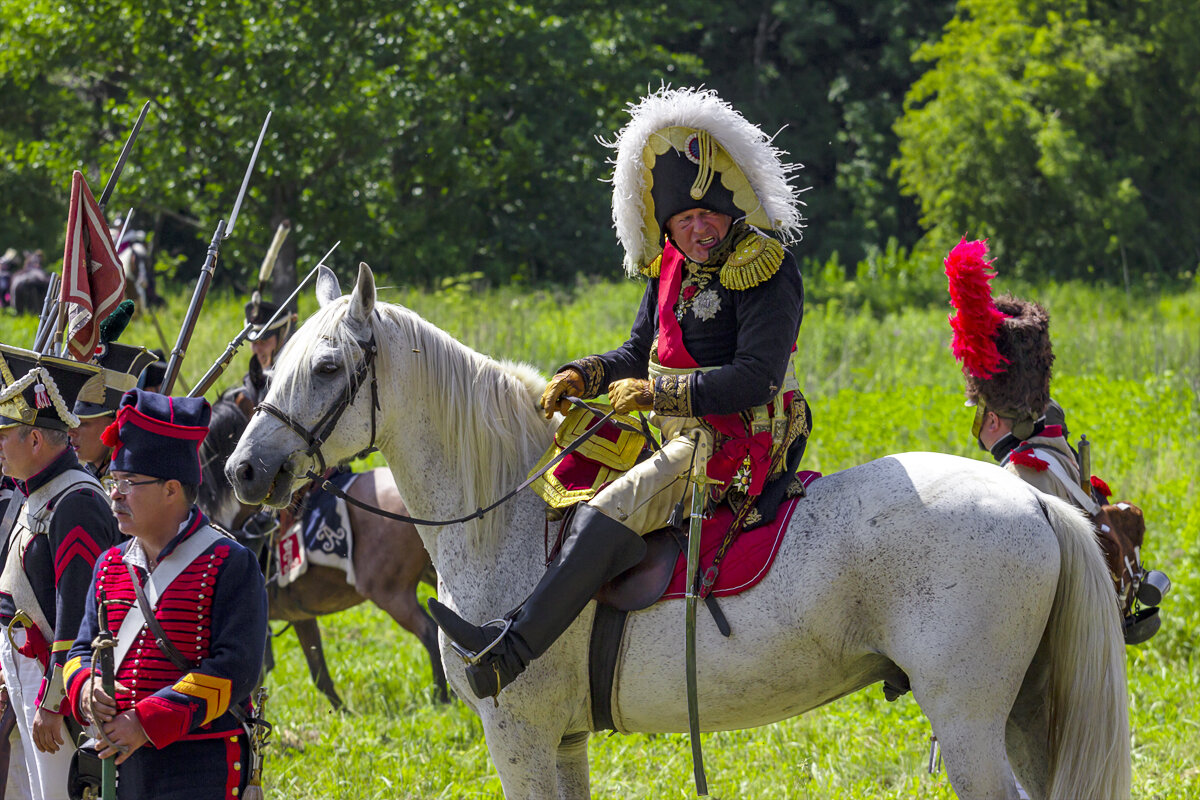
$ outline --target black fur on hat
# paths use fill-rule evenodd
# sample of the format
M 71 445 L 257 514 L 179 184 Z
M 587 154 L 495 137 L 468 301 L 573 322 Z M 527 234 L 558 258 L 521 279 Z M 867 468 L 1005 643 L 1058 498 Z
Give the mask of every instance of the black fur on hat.
M 979 378 L 965 371 L 968 404 L 982 404 L 1000 416 L 1018 421 L 1040 419 L 1050 401 L 1050 384 L 1054 357 L 1049 332 L 1049 317 L 1042 305 L 1006 294 L 995 299 L 996 308 L 1009 317 L 1001 322 L 994 337 L 998 351 L 1008 362 L 1007 368 L 990 379 Z

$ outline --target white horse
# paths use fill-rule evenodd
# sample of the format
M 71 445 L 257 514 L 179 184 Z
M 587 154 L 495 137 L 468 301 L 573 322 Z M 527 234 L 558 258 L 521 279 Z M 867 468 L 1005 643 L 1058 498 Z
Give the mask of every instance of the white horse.
M 734 633 L 727 640 L 701 618 L 698 641 L 701 727 L 707 731 L 747 728 L 789 718 L 903 671 L 941 744 L 952 787 L 963 800 L 1018 798 L 1013 772 L 1034 799 L 1128 798 L 1130 791 L 1130 744 L 1122 636 L 1111 584 L 1090 527 L 1080 514 L 993 465 L 948 455 L 908 452 L 819 479 L 796 509 L 773 569 L 755 588 L 721 602 Z M 361 264 L 353 295 L 343 298 L 331 271 L 323 270 L 316 289 L 322 309 L 297 332 L 280 356 L 267 400 L 281 415 L 256 414 L 228 463 L 227 473 L 245 502 L 286 503 L 298 478 L 315 465 L 313 449 L 295 429 L 318 425 L 341 400 L 350 404 L 317 444 L 330 464 L 375 444 L 384 453 L 413 515 L 428 519 L 451 519 L 494 500 L 520 481 L 552 439 L 552 429 L 535 408 L 543 384 L 530 368 L 496 362 L 466 347 L 407 309 L 376 302 L 372 272 Z M 488 747 L 508 798 L 586 798 L 590 794 L 586 745 L 591 726 L 587 657 L 593 603 L 548 652 L 493 701 L 473 701 L 461 664 L 442 640 L 443 659 L 454 686 L 481 717 Z M 420 530 L 439 575 L 439 598 L 478 624 L 516 607 L 543 574 L 543 503 L 527 492 L 478 521 Z M 621 732 L 686 732 L 682 604 L 666 603 L 630 615 L 614 686 L 613 720 Z M 378 408 L 368 392 L 347 389 L 377 381 Z

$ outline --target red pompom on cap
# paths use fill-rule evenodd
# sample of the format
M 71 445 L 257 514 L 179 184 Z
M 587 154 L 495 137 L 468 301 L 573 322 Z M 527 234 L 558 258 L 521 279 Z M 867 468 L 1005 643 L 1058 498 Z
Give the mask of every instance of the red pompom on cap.
M 1093 475 L 1090 478 L 1090 483 L 1093 488 L 1106 499 L 1112 496 L 1112 491 L 1106 482 L 1097 476 Z
M 949 291 L 952 305 L 957 309 L 957 314 L 950 316 L 949 321 L 954 332 L 952 350 L 955 358 L 962 362 L 965 370 L 977 378 L 988 379 L 1001 372 L 1009 361 L 999 352 L 994 337 L 1000 325 L 1007 316 L 996 307 L 992 297 L 990 282 L 996 275 L 990 271 L 993 261 L 986 261 L 987 249 L 986 240 L 967 241 L 965 235 L 944 260 L 945 272 L 949 280 Z
M 101 442 L 107 447 L 112 448 L 118 447 L 121 443 L 119 435 L 119 424 L 114 421 L 102 431 L 100 438 Z

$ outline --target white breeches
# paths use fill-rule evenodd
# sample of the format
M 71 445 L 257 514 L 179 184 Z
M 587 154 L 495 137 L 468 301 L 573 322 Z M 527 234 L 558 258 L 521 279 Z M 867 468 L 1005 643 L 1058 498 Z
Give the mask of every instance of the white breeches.
M 29 788 L 17 796 L 30 796 L 36 800 L 68 800 L 67 784 L 71 759 L 75 747 L 64 727 L 62 734 L 64 744 L 53 754 L 38 750 L 32 738 L 32 731 L 36 709 L 35 702 L 44 674 L 39 662 L 18 653 L 13 649 L 7 634 L 0 628 L 0 668 L 3 672 L 10 702 L 13 706 L 23 754 L 23 763 L 19 762 L 15 747 L 10 762 L 10 775 L 16 773 L 18 786 L 24 781 Z M 14 633 L 19 637 L 24 634 Z
M 708 429 L 695 418 L 657 417 L 652 420 L 662 431 L 663 448 L 648 459 L 638 464 L 599 492 L 588 504 L 635 532 L 642 535 L 666 526 L 675 507 L 684 497 L 689 486 L 688 475 L 695 447 L 694 436 L 699 432 L 705 445 L 704 453 L 712 453 L 712 439 Z M 684 512 L 690 512 L 690 504 Z

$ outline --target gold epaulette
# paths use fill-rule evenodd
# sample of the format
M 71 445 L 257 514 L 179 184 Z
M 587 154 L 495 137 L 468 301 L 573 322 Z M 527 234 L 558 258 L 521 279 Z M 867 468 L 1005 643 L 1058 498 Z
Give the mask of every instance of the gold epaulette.
M 641 269 L 641 274 L 653 279 L 659 277 L 661 268 L 662 253 L 660 253 L 652 262 L 645 267 Z
M 778 241 L 757 232 L 753 232 L 738 243 L 719 273 L 719 278 L 722 285 L 729 289 L 743 290 L 755 287 L 772 277 L 778 270 L 785 256 L 784 248 Z

